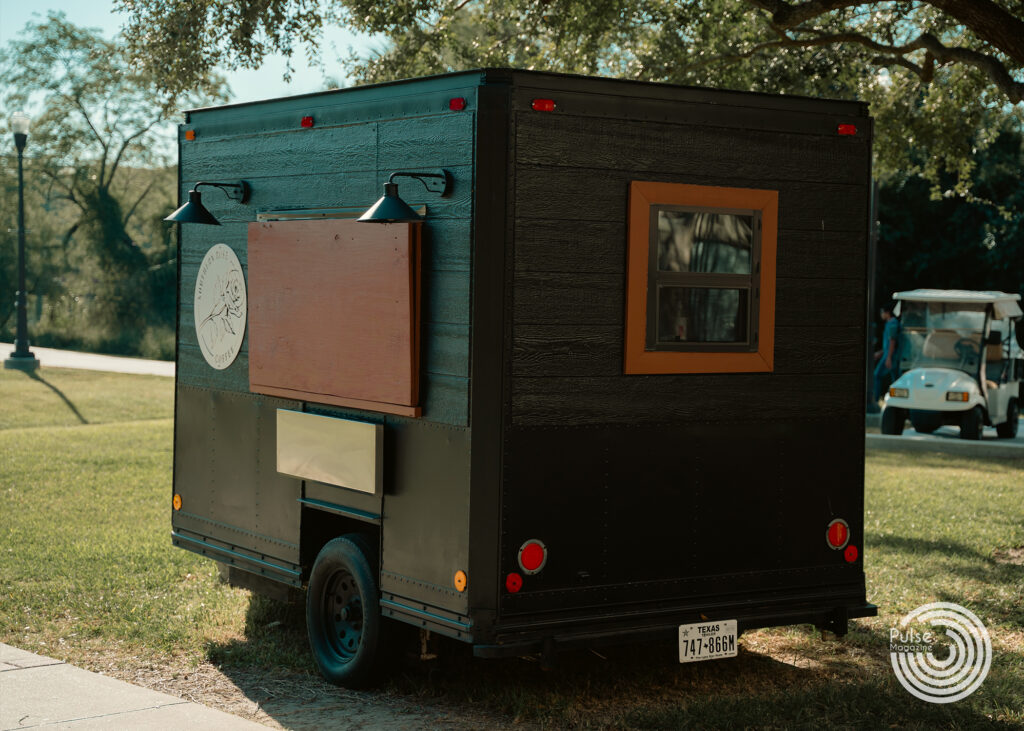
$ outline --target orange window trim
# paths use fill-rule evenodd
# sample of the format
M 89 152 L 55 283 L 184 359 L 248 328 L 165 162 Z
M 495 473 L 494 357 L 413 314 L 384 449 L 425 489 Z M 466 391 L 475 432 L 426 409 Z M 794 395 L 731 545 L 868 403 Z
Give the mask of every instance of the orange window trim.
M 633 181 L 630 186 L 628 234 L 627 295 L 624 372 L 628 374 L 720 373 L 771 372 L 774 367 L 774 328 L 778 205 L 778 192 L 773 190 L 717 187 L 682 184 Z M 649 351 L 645 349 L 646 341 L 649 260 L 650 210 L 652 205 L 675 205 L 760 210 L 762 224 L 761 247 L 760 299 L 758 309 L 758 351 L 746 353 Z

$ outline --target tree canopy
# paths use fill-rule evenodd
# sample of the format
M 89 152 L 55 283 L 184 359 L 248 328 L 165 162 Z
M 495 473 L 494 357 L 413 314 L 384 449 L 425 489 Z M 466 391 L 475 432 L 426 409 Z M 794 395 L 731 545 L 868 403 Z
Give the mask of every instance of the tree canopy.
M 77 27 L 60 14 L 51 14 L 42 21 L 30 23 L 20 36 L 0 50 L 0 106 L 9 110 L 23 108 L 33 116 L 25 158 L 30 178 L 27 185 L 36 205 L 28 214 L 36 218 L 33 234 L 49 233 L 58 242 L 34 240 L 33 252 L 58 247 L 63 266 L 61 277 L 66 285 L 88 290 L 92 320 L 108 320 L 116 330 L 140 331 L 155 296 L 152 279 L 173 255 L 163 231 L 144 218 L 148 200 L 156 193 L 169 211 L 176 197 L 174 176 L 161 174 L 174 159 L 172 119 L 177 115 L 176 105 L 226 99 L 225 82 L 212 72 L 195 75 L 190 93 L 171 96 L 159 90 L 153 69 L 130 64 L 122 44 L 103 38 L 97 31 Z M 38 228 L 40 204 L 48 211 L 45 228 Z M 52 231 L 55 221 L 60 221 L 60 233 Z M 48 288 L 36 286 L 36 294 Z
M 877 123 L 877 173 L 888 178 L 921 174 L 935 186 L 945 180 L 960 194 L 969 189 L 976 151 L 989 145 L 1002 129 L 1019 127 L 1024 106 L 1024 0 L 598 0 L 399 0 L 383 3 L 360 0 L 264 0 L 258 3 L 231 3 L 215 0 L 180 3 L 163 0 L 117 0 L 117 6 L 128 14 L 126 33 L 137 59 L 161 71 L 161 83 L 171 91 L 194 87 L 197 70 L 215 66 L 256 68 L 265 55 L 278 52 L 289 56 L 302 49 L 309 58 L 320 58 L 319 40 L 324 26 L 339 23 L 386 38 L 384 49 L 367 57 L 351 55 L 346 62 L 350 76 L 363 83 L 485 66 L 508 66 L 780 93 L 869 100 Z

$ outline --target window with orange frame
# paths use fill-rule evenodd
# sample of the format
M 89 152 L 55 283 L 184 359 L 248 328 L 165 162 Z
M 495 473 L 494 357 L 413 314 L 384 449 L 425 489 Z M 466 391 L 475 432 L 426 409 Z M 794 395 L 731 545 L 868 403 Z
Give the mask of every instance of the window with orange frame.
M 773 370 L 776 249 L 778 206 L 778 191 L 635 181 L 630 186 L 625 347 L 625 374 L 768 372 Z

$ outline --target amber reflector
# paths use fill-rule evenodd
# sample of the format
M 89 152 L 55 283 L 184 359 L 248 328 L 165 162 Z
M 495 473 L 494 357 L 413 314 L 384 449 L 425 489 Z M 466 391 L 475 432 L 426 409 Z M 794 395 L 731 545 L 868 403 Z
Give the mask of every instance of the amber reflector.
M 196 136 L 196 132 L 193 128 L 185 131 L 185 138 L 190 141 L 195 140 Z
M 173 508 L 176 510 L 180 510 L 182 506 L 182 499 L 180 494 L 174 494 L 172 502 Z
M 460 592 L 466 591 L 467 583 L 467 576 L 465 572 L 459 569 L 454 576 L 454 587 Z

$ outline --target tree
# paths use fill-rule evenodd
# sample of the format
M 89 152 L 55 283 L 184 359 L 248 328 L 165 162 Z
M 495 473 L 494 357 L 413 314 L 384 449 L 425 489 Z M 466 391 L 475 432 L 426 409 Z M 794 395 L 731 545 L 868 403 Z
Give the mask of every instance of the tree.
M 142 230 L 137 219 L 147 200 L 164 185 L 163 195 L 173 200 L 174 182 L 166 176 L 146 173 L 140 169 L 165 168 L 173 156 L 170 121 L 178 102 L 193 104 L 226 98 L 224 80 L 208 71 L 195 74 L 191 93 L 171 97 L 159 90 L 153 71 L 130 63 L 121 44 L 103 39 L 96 31 L 75 27 L 61 14 L 51 14 L 42 22 L 29 24 L 20 37 L 0 52 L 0 68 L 5 85 L 0 90 L 0 101 L 5 109 L 35 109 L 28 150 L 33 172 L 45 180 L 48 201 L 62 201 L 72 210 L 59 237 L 64 264 L 77 267 L 79 279 L 97 282 L 90 290 L 93 321 L 102 320 L 117 330 L 137 335 L 144 327 L 152 296 L 148 272 L 168 255 L 166 247 L 148 247 L 134 236 Z
M 976 151 L 989 145 L 1011 116 L 1019 126 L 1024 101 L 1024 0 L 591 0 L 400 0 L 382 3 L 363 0 L 264 0 L 259 3 L 225 3 L 218 0 L 172 3 L 161 0 L 118 0 L 117 5 L 129 15 L 126 33 L 137 58 L 165 71 L 160 83 L 173 90 L 192 88 L 196 71 L 215 65 L 257 67 L 266 53 L 279 52 L 289 56 L 300 46 L 314 59 L 324 25 L 343 22 L 360 31 L 384 35 L 387 49 L 368 58 L 349 57 L 348 69 L 358 81 L 369 82 L 484 66 L 500 65 L 772 92 L 869 100 L 877 120 L 877 172 L 888 178 L 920 174 L 932 183 L 933 196 L 943 180 L 961 194 L 967 193 Z
M 978 155 L 978 164 L 971 184 L 980 196 L 1004 203 L 999 207 L 947 197 L 931 200 L 927 182 L 918 177 L 912 177 L 900 185 L 883 186 L 880 195 L 877 291 L 881 303 L 895 291 L 925 287 L 999 290 L 1024 293 L 1024 190 L 1020 183 L 1020 172 L 1024 166 L 1024 135 L 1015 131 L 1001 133 L 992 145 Z

